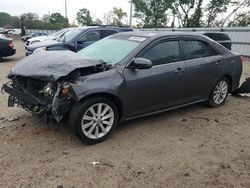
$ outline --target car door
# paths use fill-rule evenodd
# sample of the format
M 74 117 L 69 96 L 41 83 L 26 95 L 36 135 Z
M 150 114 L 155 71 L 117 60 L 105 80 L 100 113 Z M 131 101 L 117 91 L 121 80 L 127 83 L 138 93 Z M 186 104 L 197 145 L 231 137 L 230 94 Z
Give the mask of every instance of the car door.
M 130 111 L 125 113 L 129 116 L 133 116 L 141 114 L 155 111 L 181 104 L 182 102 L 182 87 L 184 83 L 184 79 L 185 65 L 181 59 L 180 52 L 180 45 L 178 39 L 165 40 L 161 40 L 154 43 L 141 52 L 137 57 L 145 58 L 151 60 L 153 64 L 152 68 L 148 69 L 133 70 L 129 69 L 125 69 L 124 75 L 126 82 L 126 97 L 128 102 L 126 103 L 127 107 Z
M 101 39 L 101 31 L 99 30 L 91 30 L 89 31 L 88 31 L 82 35 L 82 36 L 78 38 L 77 42 L 77 46 L 76 51 L 78 51 L 92 44 Z
M 185 88 L 185 93 L 186 101 L 189 102 L 202 99 L 209 94 L 222 69 L 220 65 L 224 64 L 223 63 L 223 57 L 211 46 L 206 42 L 200 40 L 192 39 L 183 39 L 182 42 L 182 49 L 186 67 L 186 76 L 187 84 Z

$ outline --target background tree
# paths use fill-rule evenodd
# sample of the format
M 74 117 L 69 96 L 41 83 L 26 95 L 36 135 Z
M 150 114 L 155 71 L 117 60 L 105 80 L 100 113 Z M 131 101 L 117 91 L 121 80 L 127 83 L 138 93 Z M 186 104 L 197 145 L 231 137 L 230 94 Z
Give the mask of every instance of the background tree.
M 100 25 L 102 25 L 102 20 L 101 20 L 98 18 L 96 18 L 93 22 L 93 24 Z
M 105 12 L 103 16 L 104 23 L 107 25 L 111 25 L 113 21 L 113 16 L 112 11 L 107 11 L 109 12 Z
M 21 24 L 21 21 L 19 17 L 17 16 L 12 16 L 9 21 L 9 24 L 15 28 L 20 28 Z
M 112 11 L 113 19 L 113 25 L 122 25 L 122 19 L 126 17 L 127 17 L 127 13 L 125 12 L 120 8 L 118 8 L 114 7 Z
M 235 15 L 234 19 L 233 20 L 229 22 L 228 26 L 233 27 L 249 27 L 250 25 L 250 11 L 246 11 L 248 12 L 241 12 Z
M 206 26 L 209 27 L 215 26 L 216 18 L 219 16 L 217 15 L 226 11 L 228 6 L 230 2 L 230 0 L 210 0 L 208 4 L 206 9 L 207 13 L 207 21 Z
M 166 12 L 171 6 L 171 1 L 169 0 L 132 0 L 132 2 L 134 6 L 135 12 L 134 17 L 137 17 L 143 23 L 143 27 L 162 27 L 166 26 L 167 22 L 167 17 Z
M 9 24 L 10 18 L 11 20 L 11 15 L 9 15 L 9 14 L 4 12 L 0 12 L 0 27 L 4 27 L 5 25 Z
M 202 6 L 203 0 L 180 0 L 176 1 L 173 1 L 172 5 L 172 9 L 174 9 L 177 14 L 178 21 L 179 23 L 179 27 L 197 27 L 201 26 L 202 12 Z
M 91 16 L 90 11 L 88 9 L 82 8 L 84 9 L 81 9 L 77 12 L 76 19 L 79 24 L 83 26 L 85 25 L 89 25 L 93 24 L 93 20 Z
M 190 19 L 188 19 L 187 23 L 187 27 L 200 27 L 204 24 L 202 24 L 202 20 L 201 20 L 203 15 L 202 10 L 202 6 L 201 8 L 203 1 L 204 0 L 199 0 L 195 3 L 197 3 L 197 6 L 193 14 Z
M 220 25 L 222 28 L 225 24 L 230 18 L 231 17 L 241 8 L 248 7 L 250 6 L 250 0 L 233 0 L 235 1 L 230 1 L 234 8 L 233 9 L 226 17 L 222 22 Z
M 45 13 L 42 17 L 42 21 L 45 23 L 49 23 L 50 19 L 50 15 L 46 14 Z
M 61 25 L 61 28 L 68 27 L 69 23 L 67 18 L 66 18 L 62 15 L 59 13 L 54 13 L 52 14 L 51 15 L 49 21 L 52 25 L 53 24 Z

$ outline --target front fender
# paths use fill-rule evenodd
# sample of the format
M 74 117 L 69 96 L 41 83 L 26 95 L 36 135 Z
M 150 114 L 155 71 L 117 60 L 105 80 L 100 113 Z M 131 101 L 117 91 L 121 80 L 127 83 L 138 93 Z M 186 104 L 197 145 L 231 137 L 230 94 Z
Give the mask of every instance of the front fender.
M 91 75 L 84 79 L 77 80 L 75 84 L 71 84 L 72 89 L 78 102 L 79 101 L 82 100 L 81 99 L 93 94 L 104 93 L 108 94 L 113 95 L 119 98 L 119 93 L 123 84 L 124 80 L 120 74 L 114 70 L 108 70 L 110 71 L 102 72 L 97 74 Z

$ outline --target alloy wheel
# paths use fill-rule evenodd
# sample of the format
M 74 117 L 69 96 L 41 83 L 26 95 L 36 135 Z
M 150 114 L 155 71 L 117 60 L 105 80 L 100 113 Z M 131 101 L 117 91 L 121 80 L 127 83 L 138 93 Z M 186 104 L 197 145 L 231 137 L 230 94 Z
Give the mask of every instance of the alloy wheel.
M 112 108 L 107 104 L 103 103 L 98 103 L 91 106 L 91 107 L 87 109 L 82 118 L 81 125 L 82 132 L 83 132 L 85 136 L 91 139 L 97 139 L 101 138 L 107 134 L 111 129 L 114 123 L 114 112 Z
M 213 93 L 213 99 L 216 104 L 221 104 L 226 99 L 228 92 L 228 84 L 225 80 L 221 80 L 216 86 Z

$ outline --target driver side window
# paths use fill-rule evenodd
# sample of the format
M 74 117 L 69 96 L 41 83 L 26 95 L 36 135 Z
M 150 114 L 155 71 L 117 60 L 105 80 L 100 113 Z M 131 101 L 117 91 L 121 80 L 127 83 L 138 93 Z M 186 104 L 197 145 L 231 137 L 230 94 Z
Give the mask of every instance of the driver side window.
M 87 42 L 96 41 L 100 40 L 101 36 L 100 35 L 100 31 L 96 30 L 94 31 L 90 31 L 81 36 L 78 41 L 81 42 Z
M 153 64 L 153 66 L 170 63 L 179 61 L 181 60 L 180 53 L 179 42 L 178 40 L 176 40 L 171 41 L 166 41 L 159 43 L 156 45 L 147 50 L 147 51 L 140 56 L 143 58 L 145 58 L 151 60 Z

